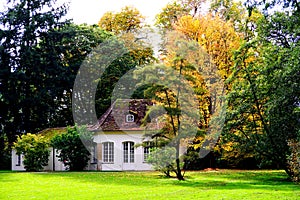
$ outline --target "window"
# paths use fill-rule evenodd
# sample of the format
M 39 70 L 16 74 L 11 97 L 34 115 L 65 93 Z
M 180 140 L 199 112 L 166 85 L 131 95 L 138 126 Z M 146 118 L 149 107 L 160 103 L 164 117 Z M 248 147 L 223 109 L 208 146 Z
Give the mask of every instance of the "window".
M 124 163 L 134 163 L 134 142 L 124 142 L 123 145 L 123 159 Z
M 153 148 L 154 147 L 153 142 L 144 142 L 144 162 L 147 162 L 147 160 L 149 156 L 151 148 Z
M 147 162 L 148 156 L 149 158 L 150 151 L 150 147 L 144 147 L 144 162 Z
M 16 166 L 21 166 L 21 155 L 19 155 L 21 154 L 17 155 L 16 164 Z
M 113 163 L 114 161 L 114 143 L 112 142 L 104 142 L 103 145 L 103 162 L 106 163 Z
M 97 163 L 97 152 L 96 154 L 97 149 L 97 145 L 96 144 L 92 146 L 91 151 L 91 164 L 93 164 Z
M 134 122 L 134 115 L 130 114 L 126 115 L 126 122 Z

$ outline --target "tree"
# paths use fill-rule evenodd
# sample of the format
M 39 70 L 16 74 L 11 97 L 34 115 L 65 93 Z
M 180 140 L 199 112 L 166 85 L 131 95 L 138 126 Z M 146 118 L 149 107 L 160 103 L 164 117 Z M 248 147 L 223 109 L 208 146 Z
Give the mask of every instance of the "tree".
M 169 3 L 164 7 L 160 13 L 156 15 L 156 20 L 155 25 L 159 27 L 163 32 L 164 33 L 166 33 L 166 31 L 170 31 L 173 30 L 173 27 L 176 22 L 183 16 L 188 14 L 189 10 L 176 2 L 175 0 L 173 3 Z
M 28 171 L 40 171 L 42 170 L 44 166 L 48 165 L 49 155 L 50 155 L 49 144 L 49 140 L 43 136 L 39 135 L 35 135 L 29 133 L 18 138 L 16 142 L 15 142 L 13 147 L 16 151 L 17 156 L 22 154 L 24 157 L 24 162 L 23 160 L 24 168 Z
M 167 177 L 171 177 L 171 172 L 176 171 L 176 156 L 175 158 L 176 153 L 176 149 L 171 147 L 167 147 L 163 148 L 160 148 L 151 150 L 151 152 L 147 160 L 148 163 L 152 164 L 154 169 L 164 173 Z
M 124 53 L 116 59 L 112 61 L 105 71 L 103 73 L 101 77 L 98 77 L 98 85 L 96 95 L 96 113 L 99 118 L 108 108 L 111 104 L 112 91 L 113 91 L 121 77 L 129 71 L 137 66 L 141 66 L 149 64 L 155 62 L 154 52 L 151 46 L 143 40 L 147 38 L 148 30 L 143 28 L 147 27 L 143 22 L 144 18 L 136 8 L 127 6 L 122 8 L 120 12 L 115 13 L 109 12 L 105 13 L 101 18 L 98 24 L 100 28 L 109 31 L 118 36 L 116 39 L 120 49 L 124 48 Z M 138 98 L 143 98 L 143 94 L 135 97 Z M 109 44 L 106 46 L 110 46 Z M 103 58 L 104 60 L 107 58 Z
M 51 140 L 51 145 L 56 149 L 58 154 L 59 160 L 63 162 L 65 166 L 67 166 L 70 171 L 82 171 L 87 165 L 90 158 L 90 153 L 88 149 L 86 148 L 91 148 L 93 144 L 92 137 L 92 133 L 87 130 L 86 127 L 80 127 L 77 126 L 73 127 L 68 127 L 67 132 L 60 135 L 58 135 L 54 136 Z
M 4 39 L 1 59 L 2 59 L 1 65 L 4 67 L 0 69 L 1 81 L 1 93 L 0 104 L 6 109 L 1 109 L 0 127 L 4 129 L 1 132 L 4 136 L 6 143 L 11 144 L 15 139 L 15 133 L 20 134 L 23 132 L 36 132 L 45 128 L 52 127 L 61 127 L 74 124 L 72 113 L 72 94 L 73 84 L 81 64 L 88 54 L 103 41 L 112 36 L 111 34 L 101 29 L 97 26 L 67 24 L 55 25 L 47 30 L 40 31 L 35 30 L 40 34 L 36 36 L 37 43 L 30 47 L 30 56 L 23 56 L 21 64 L 20 58 L 14 57 L 4 52 L 12 51 Z M 8 71 L 10 65 L 13 65 L 14 59 L 19 64 L 14 66 L 17 69 Z M 3 30 L 3 37 L 9 40 L 9 30 Z M 24 85 L 29 85 L 30 87 L 26 89 Z M 31 112 L 24 112 L 29 109 Z M 10 47 L 17 49 L 19 47 Z M 22 81 L 27 84 L 21 84 Z M 4 141 L 0 144 L 3 145 Z
M 213 64 L 215 64 L 220 72 L 221 77 L 225 80 L 230 75 L 231 71 L 230 67 L 233 66 L 232 55 L 233 57 L 233 51 L 239 48 L 242 37 L 237 33 L 234 29 L 233 25 L 229 22 L 224 21 L 217 16 L 213 17 L 210 13 L 209 15 L 199 17 L 194 19 L 190 16 L 186 16 L 181 18 L 175 26 L 176 30 L 186 35 L 191 39 L 198 42 L 200 46 L 204 48 L 208 55 L 210 55 Z
M 199 131 L 204 122 L 203 117 L 201 122 L 200 119 L 198 95 L 201 96 L 205 91 L 203 80 L 196 71 L 195 60 L 200 59 L 199 56 L 202 53 L 195 42 L 187 40 L 182 34 L 176 33 L 169 36 L 169 43 L 167 47 L 169 57 L 164 64 L 146 66 L 137 68 L 134 72 L 134 77 L 139 80 L 137 86 L 144 85 L 148 86 L 145 91 L 145 97 L 153 100 L 156 106 L 150 108 L 145 117 L 145 125 L 155 121 L 164 126 L 159 130 L 152 130 L 146 131 L 145 136 L 153 138 L 156 142 L 156 146 L 162 148 L 171 147 L 174 149 L 175 157 L 174 165 L 167 164 L 167 171 L 171 168 L 179 180 L 184 180 L 182 172 L 182 161 L 180 157 L 180 149 L 186 140 L 193 138 Z M 161 114 L 159 111 L 160 108 L 166 111 Z M 199 57 L 194 57 L 196 54 Z
M 207 55 L 205 59 L 194 56 L 194 58 L 199 60 L 196 65 L 197 66 L 197 70 L 201 75 L 201 77 L 204 81 L 204 88 L 206 88 L 206 92 L 203 92 L 199 101 L 199 107 L 205 123 L 202 123 L 203 132 L 207 132 L 206 138 L 200 135 L 194 139 L 193 144 L 194 149 L 201 152 L 205 147 L 207 150 L 205 155 L 207 155 L 209 151 L 217 150 L 218 147 L 214 148 L 216 143 L 220 140 L 215 136 L 220 134 L 221 127 L 217 128 L 224 120 L 221 113 L 219 113 L 220 118 L 215 114 L 224 109 L 226 102 L 222 97 L 230 91 L 231 85 L 227 80 L 231 75 L 234 63 L 233 56 L 233 52 L 239 48 L 242 38 L 240 34 L 235 31 L 233 24 L 229 21 L 224 21 L 218 16 L 214 16 L 210 13 L 203 16 L 193 17 L 189 15 L 181 17 L 181 18 L 174 26 L 177 31 L 183 34 L 188 38 L 198 43 L 199 47 L 204 52 L 203 55 Z M 215 132 L 211 130 L 215 128 Z M 199 89 L 203 88 L 203 86 L 198 88 Z M 211 134 L 214 132 L 218 134 Z
M 44 88 L 44 83 L 45 76 L 41 67 L 41 63 L 43 59 L 38 52 L 38 42 L 46 35 L 49 30 L 53 30 L 62 26 L 66 23 L 60 19 L 66 14 L 66 5 L 59 6 L 55 6 L 55 0 L 49 0 L 42 1 L 34 0 L 23 0 L 17 1 L 7 0 L 7 9 L 0 13 L 0 21 L 1 25 L 0 36 L 0 89 L 1 93 L 0 102 L 1 106 L 0 117 L 0 130 L 1 138 L 6 138 L 9 145 L 16 139 L 16 135 L 20 135 L 29 132 L 36 132 L 47 123 L 47 112 L 40 112 L 47 107 L 47 99 L 44 95 L 48 92 Z M 2 155 L 3 149 L 3 140 L 1 140 L 0 151 Z
M 292 178 L 300 174 L 296 171 L 292 170 L 298 168 L 290 165 L 288 158 L 294 149 L 288 144 L 299 142 L 299 113 L 297 112 L 299 105 L 299 55 L 299 44 L 297 39 L 299 32 L 299 13 L 296 7 L 294 12 L 288 13 L 276 12 L 269 16 L 265 16 L 258 25 L 257 32 L 257 37 L 253 40 L 245 43 L 240 50 L 236 53 L 235 62 L 236 63 L 233 75 L 230 80 L 233 86 L 231 91 L 228 96 L 229 104 L 226 127 L 223 138 L 234 142 L 239 149 L 250 149 L 263 164 L 274 164 L 285 170 L 288 175 Z
M 216 15 L 210 13 L 206 15 L 200 15 L 198 12 L 199 5 L 201 7 L 203 1 L 186 1 L 183 7 L 187 8 L 194 9 L 194 14 L 181 16 L 171 27 L 179 34 L 183 34 L 189 40 L 196 42 L 198 45 L 199 51 L 202 51 L 201 57 L 194 52 L 192 59 L 188 59 L 191 64 L 195 67 L 194 74 L 200 73 L 192 78 L 198 80 L 198 84 L 194 86 L 199 93 L 198 97 L 199 101 L 198 105 L 201 113 L 201 119 L 199 123 L 201 128 L 201 133 L 212 132 L 212 129 L 217 130 L 218 122 L 225 121 L 223 120 L 212 117 L 214 113 L 220 111 L 224 102 L 219 98 L 229 91 L 230 85 L 224 83 L 231 74 L 234 63 L 233 60 L 233 52 L 239 48 L 242 40 L 242 35 L 236 31 L 234 26 L 230 21 L 226 21 Z M 204 146 L 208 147 L 215 143 L 217 139 L 210 136 L 206 138 L 200 135 L 194 139 L 194 149 L 200 149 Z M 178 54 L 169 52 L 165 50 L 166 59 L 170 63 L 175 60 Z M 168 41 L 163 45 L 163 49 L 167 49 Z M 166 41 L 170 40 L 170 43 L 175 42 L 169 39 L 168 37 Z
M 135 32 L 143 27 L 143 24 L 144 18 L 136 8 L 127 6 L 123 8 L 122 8 L 120 12 L 114 13 L 110 12 L 106 12 L 101 18 L 98 23 L 99 27 L 107 31 L 117 33 L 115 34 L 126 33 Z
M 155 59 L 153 55 L 153 51 L 152 48 L 140 46 L 139 48 L 133 49 L 127 49 L 127 52 L 117 59 L 112 62 L 107 68 L 104 72 L 98 84 L 96 95 L 96 108 L 97 116 L 100 117 L 107 109 L 111 104 L 112 98 L 112 93 L 118 82 L 123 75 L 130 70 L 135 68 L 137 66 L 141 66 L 152 63 Z M 140 95 L 135 98 L 143 98 L 143 95 Z
M 290 171 L 294 172 L 293 173 L 292 177 L 291 175 L 292 181 L 296 182 L 300 182 L 300 145 L 299 141 L 295 140 L 290 140 L 288 144 L 291 150 L 291 154 L 288 157 L 288 164 L 290 167 Z
M 196 17 L 200 15 L 201 15 L 202 9 L 205 5 L 206 2 L 207 4 L 207 0 L 179 0 L 179 1 L 182 5 L 183 6 L 189 10 L 191 15 L 191 16 Z
M 57 30 L 54 30 L 48 33 L 39 44 L 39 52 L 44 59 L 43 64 L 43 68 L 46 78 L 44 87 L 47 92 L 48 97 L 49 107 L 44 110 L 50 109 L 50 113 L 48 115 L 48 127 L 61 127 L 75 124 L 74 123 L 72 113 L 72 99 L 74 82 L 82 63 L 91 52 L 95 48 L 103 42 L 112 37 L 112 34 L 101 29 L 96 25 L 89 25 L 83 24 L 81 25 L 69 24 Z
M 261 16 L 261 12 L 258 11 L 258 9 L 254 9 L 253 8 L 252 13 L 249 17 L 247 10 L 247 6 L 246 8 L 241 1 L 235 2 L 237 1 L 229 0 L 219 0 L 212 2 L 210 6 L 210 12 L 217 16 L 218 16 L 225 21 L 229 21 L 233 24 L 236 31 L 241 33 L 246 34 L 245 31 L 248 30 L 248 34 L 252 35 L 254 30 L 252 28 L 250 29 L 251 26 L 255 27 L 255 25 L 257 21 Z

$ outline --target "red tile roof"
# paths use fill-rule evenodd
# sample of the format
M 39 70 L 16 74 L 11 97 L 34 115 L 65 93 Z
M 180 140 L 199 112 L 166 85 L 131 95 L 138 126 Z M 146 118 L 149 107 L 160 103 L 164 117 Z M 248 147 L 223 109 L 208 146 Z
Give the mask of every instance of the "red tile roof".
M 94 131 L 101 130 L 105 131 L 126 130 L 145 130 L 140 126 L 142 125 L 142 121 L 144 118 L 146 114 L 147 108 L 148 106 L 152 106 L 153 104 L 150 100 L 142 99 L 118 99 L 112 104 L 106 112 L 102 115 L 98 121 L 98 124 L 97 124 L 90 128 L 94 130 Z M 126 115 L 127 115 L 131 113 L 134 117 L 134 122 L 127 122 L 126 119 Z

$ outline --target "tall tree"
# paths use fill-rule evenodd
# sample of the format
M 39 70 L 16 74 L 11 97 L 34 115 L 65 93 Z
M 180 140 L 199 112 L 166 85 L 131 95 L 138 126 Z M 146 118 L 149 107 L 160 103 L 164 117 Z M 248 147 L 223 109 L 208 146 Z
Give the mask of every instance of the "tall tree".
M 10 144 L 14 141 L 17 135 L 26 132 L 34 132 L 47 123 L 46 112 L 42 112 L 47 106 L 47 102 L 44 97 L 45 91 L 42 83 L 45 78 L 41 64 L 43 58 L 40 55 L 37 50 L 39 41 L 46 35 L 48 31 L 61 27 L 65 23 L 60 20 L 66 13 L 67 8 L 66 5 L 59 6 L 55 6 L 56 0 L 50 0 L 41 1 L 35 0 L 23 0 L 17 1 L 7 0 L 7 10 L 0 13 L 0 21 L 1 25 L 0 36 L 0 40 L 1 46 L 0 51 L 0 80 L 1 102 L 0 121 L 1 125 L 0 135 L 6 135 L 7 139 Z M 3 152 L 1 148 L 0 152 Z
M 208 55 L 210 55 L 212 60 L 213 64 L 215 64 L 220 72 L 220 74 L 224 80 L 230 75 L 231 71 L 230 67 L 233 66 L 232 55 L 233 57 L 233 51 L 239 47 L 242 37 L 235 31 L 233 26 L 231 22 L 227 22 L 221 19 L 217 16 L 214 17 L 210 14 L 196 18 L 192 18 L 192 16 L 185 16 L 181 18 L 175 26 L 175 29 L 186 35 L 193 40 L 197 41 L 201 47 L 205 49 Z
M 146 28 L 147 26 L 144 22 L 144 18 L 141 14 L 136 8 L 127 6 L 123 8 L 122 7 L 121 11 L 116 13 L 110 12 L 105 13 L 101 18 L 98 23 L 99 27 L 112 33 L 118 36 L 117 39 L 122 47 L 126 52 L 121 56 L 117 59 L 113 60 L 112 62 L 104 72 L 102 76 L 99 81 L 96 96 L 96 108 L 97 116 L 100 117 L 107 109 L 111 104 L 112 92 L 121 77 L 127 72 L 137 66 L 141 66 L 149 64 L 155 62 L 154 52 L 151 46 L 144 41 L 144 39 L 147 39 L 148 30 Z M 144 98 L 141 91 L 137 97 L 135 92 L 135 98 Z
M 198 43 L 199 47 L 204 50 L 208 58 L 201 63 L 204 60 L 196 56 L 193 58 L 198 58 L 200 62 L 195 64 L 196 71 L 200 72 L 200 76 L 196 78 L 199 80 L 205 80 L 202 86 L 197 87 L 199 91 L 206 87 L 206 91 L 201 93 L 199 100 L 199 106 L 203 121 L 200 121 L 201 127 L 203 128 L 202 132 L 211 132 L 210 125 L 212 128 L 214 122 L 218 121 L 216 117 L 213 121 L 211 116 L 221 108 L 224 102 L 220 98 L 224 93 L 229 91 L 230 85 L 224 83 L 231 74 L 234 63 L 232 58 L 234 50 L 238 49 L 242 40 L 242 34 L 236 31 L 237 30 L 231 20 L 226 21 L 222 16 L 223 15 L 209 13 L 201 15 L 200 7 L 206 2 L 202 1 L 181 1 L 181 5 L 188 10 L 194 10 L 193 14 L 181 16 L 172 26 L 177 32 L 185 35 L 188 39 Z M 207 144 L 215 144 L 218 140 L 210 138 L 212 135 L 208 136 L 206 139 L 202 136 L 197 137 L 194 141 L 194 148 L 196 149 L 211 146 Z M 168 55 L 167 50 L 165 55 Z
M 49 91 L 49 109 L 50 109 L 48 126 L 53 127 L 60 127 L 74 124 L 72 113 L 72 103 L 73 85 L 79 69 L 83 62 L 93 49 L 97 47 L 98 45 L 112 36 L 111 34 L 101 29 L 96 25 L 81 25 L 69 24 L 59 29 L 48 32 L 47 36 L 42 39 L 39 43 L 39 51 L 44 60 L 43 59 L 44 73 L 46 74 L 45 85 L 44 87 Z
M 146 115 L 145 122 L 146 126 L 151 121 L 150 126 L 154 122 L 164 126 L 159 130 L 154 130 L 146 131 L 145 136 L 153 138 L 157 145 L 164 150 L 157 152 L 170 152 L 167 148 L 172 147 L 173 156 L 175 160 L 171 162 L 166 161 L 166 166 L 161 168 L 173 171 L 179 180 L 184 180 L 182 169 L 182 164 L 180 148 L 184 146 L 184 141 L 190 140 L 200 132 L 200 126 L 204 126 L 204 119 L 200 122 L 199 103 L 200 99 L 206 91 L 203 78 L 198 74 L 196 69 L 195 60 L 204 59 L 198 55 L 203 56 L 201 48 L 200 50 L 195 41 L 189 41 L 184 35 L 177 32 L 168 36 L 168 43 L 167 47 L 168 57 L 164 64 L 140 67 L 134 72 L 134 78 L 139 79 L 138 84 L 148 84 L 149 87 L 145 90 L 145 96 L 154 101 L 157 106 L 151 107 Z M 165 112 L 161 113 L 159 109 L 163 109 Z M 165 163 L 159 163 L 161 167 Z
M 299 141 L 299 112 L 298 114 L 300 96 L 299 91 L 299 54 L 299 8 L 296 1 L 284 1 L 283 9 L 289 7 L 288 12 L 274 12 L 271 14 L 267 12 L 269 7 L 277 3 L 277 1 L 272 1 L 271 4 L 266 4 L 265 17 L 261 19 L 257 29 L 257 37 L 253 40 L 246 42 L 237 53 L 235 59 L 236 64 L 233 75 L 230 80 L 233 84 L 233 90 L 228 94 L 229 106 L 229 110 L 227 118 L 226 129 L 224 136 L 237 144 L 236 148 L 247 150 L 251 149 L 262 162 L 275 164 L 284 169 L 291 178 L 299 173 L 292 170 L 296 168 L 291 166 L 287 159 L 291 152 L 290 141 Z

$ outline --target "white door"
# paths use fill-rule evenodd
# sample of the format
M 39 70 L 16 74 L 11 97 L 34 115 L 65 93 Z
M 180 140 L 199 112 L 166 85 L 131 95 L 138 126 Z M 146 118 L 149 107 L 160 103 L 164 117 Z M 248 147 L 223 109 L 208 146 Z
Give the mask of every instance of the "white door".
M 123 170 L 135 170 L 135 155 L 134 142 L 126 141 L 128 142 L 123 142 Z

